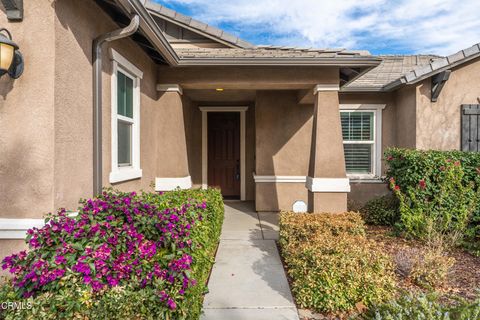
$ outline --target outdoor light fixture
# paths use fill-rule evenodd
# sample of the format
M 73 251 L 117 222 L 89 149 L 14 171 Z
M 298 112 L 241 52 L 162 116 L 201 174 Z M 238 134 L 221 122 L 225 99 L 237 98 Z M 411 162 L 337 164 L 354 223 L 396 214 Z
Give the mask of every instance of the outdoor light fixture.
M 21 54 L 18 50 L 19 48 L 17 44 L 12 41 L 12 37 L 9 31 L 5 28 L 1 28 L 0 31 L 0 77 L 7 73 L 8 73 L 11 78 L 16 79 L 20 77 L 23 72 L 24 63 L 23 58 Z

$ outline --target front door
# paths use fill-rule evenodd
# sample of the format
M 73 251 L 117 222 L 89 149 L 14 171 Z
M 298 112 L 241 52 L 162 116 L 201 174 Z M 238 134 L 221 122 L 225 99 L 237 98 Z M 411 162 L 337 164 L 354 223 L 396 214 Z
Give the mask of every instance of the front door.
M 220 188 L 225 198 L 240 198 L 240 114 L 237 112 L 208 112 L 208 185 Z

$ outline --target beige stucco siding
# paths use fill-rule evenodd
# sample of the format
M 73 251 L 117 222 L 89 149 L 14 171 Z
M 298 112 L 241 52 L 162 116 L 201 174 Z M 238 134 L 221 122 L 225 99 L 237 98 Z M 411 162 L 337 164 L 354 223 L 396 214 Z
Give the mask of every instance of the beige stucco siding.
M 119 28 L 94 2 L 65 1 L 56 2 L 55 8 L 57 13 L 56 30 L 55 127 L 55 207 L 74 207 L 79 198 L 91 196 L 92 188 L 92 85 L 92 41 L 97 35 Z M 103 46 L 103 72 L 102 76 L 103 96 L 103 186 L 109 186 L 109 175 L 111 171 L 111 84 L 112 62 L 110 58 L 110 48 L 113 48 L 143 72 L 143 77 L 140 82 L 140 166 L 143 171 L 143 178 L 115 184 L 116 188 L 127 191 L 145 189 L 149 189 L 156 176 L 173 177 L 189 176 L 186 161 L 186 149 L 183 125 L 182 102 L 177 93 L 170 93 L 159 96 L 156 90 L 156 66 L 143 50 L 130 39 L 123 39 Z M 175 135 L 177 129 L 182 135 Z
M 439 96 L 437 102 L 431 102 L 431 79 L 426 79 L 417 85 L 417 122 L 416 137 L 417 143 L 416 147 L 420 149 L 432 149 L 445 150 L 460 149 L 461 140 L 461 104 L 478 104 L 478 99 L 480 96 L 480 58 L 468 63 L 464 64 L 452 70 L 449 78 Z
M 256 136 L 256 174 L 260 176 L 307 176 L 308 172 L 312 131 L 313 105 L 297 105 L 297 93 L 293 91 L 258 91 L 257 96 L 255 110 Z M 256 206 L 258 211 L 272 211 L 280 209 L 290 209 L 295 200 L 306 200 L 307 190 L 304 184 L 286 183 L 256 183 Z
M 89 197 L 92 193 L 92 42 L 95 37 L 119 27 L 93 1 L 64 0 L 55 2 L 25 1 L 25 19 L 22 23 L 12 24 L 2 21 L 11 31 L 25 58 L 25 73 L 17 81 L 2 76 L 0 107 L 0 144 L 2 152 L 0 159 L 0 187 L 3 195 L 0 200 L 0 216 L 13 218 L 38 217 L 59 207 L 75 209 L 80 198 Z M 140 89 L 140 141 L 142 178 L 115 184 L 116 188 L 123 190 L 149 190 L 156 177 L 184 177 L 189 175 L 183 111 L 184 100 L 176 93 L 159 94 L 156 90 L 157 78 L 157 66 L 139 46 L 130 39 L 123 39 L 103 46 L 103 186 L 109 186 L 109 176 L 111 169 L 111 79 L 112 65 L 108 48 L 113 48 L 143 72 Z M 0 15 L 1 19 L 5 20 L 5 15 Z
M 290 175 L 305 176 L 308 174 L 310 144 L 311 144 L 312 127 L 313 105 L 298 105 L 296 92 L 292 91 L 259 91 L 257 94 L 256 106 L 255 110 L 256 130 L 256 175 L 281 175 L 286 176 Z
M 416 91 L 415 87 L 409 86 L 402 88 L 395 92 L 396 123 L 396 144 L 398 147 L 409 148 L 415 148 L 416 142 Z
M 255 203 L 257 211 L 271 211 L 292 210 L 292 206 L 295 201 L 300 200 L 306 203 L 308 202 L 308 191 L 304 183 L 256 183 L 256 194 Z
M 55 73 L 53 62 L 55 58 L 55 39 L 54 26 L 55 14 L 51 1 L 24 1 L 25 18 L 22 23 L 11 23 L 7 21 L 5 13 L 0 14 L 0 25 L 9 29 L 15 42 L 19 45 L 25 60 L 25 71 L 20 79 L 12 80 L 6 75 L 0 79 L 0 215 L 3 218 L 24 218 L 37 217 L 39 213 L 49 211 L 53 207 L 54 142 L 53 138 L 54 130 L 54 95 L 53 88 Z

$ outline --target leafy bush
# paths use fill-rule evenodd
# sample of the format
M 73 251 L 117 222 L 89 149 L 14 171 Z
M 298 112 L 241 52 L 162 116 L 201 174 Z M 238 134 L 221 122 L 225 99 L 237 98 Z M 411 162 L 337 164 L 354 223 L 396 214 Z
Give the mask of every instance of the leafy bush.
M 424 238 L 426 229 L 431 225 L 438 226 L 440 231 L 459 230 L 466 234 L 471 241 L 480 240 L 480 220 L 479 191 L 480 153 L 453 151 L 426 151 L 392 148 L 385 151 L 385 158 L 387 162 L 386 176 L 395 192 L 399 197 L 401 204 L 402 227 L 411 235 Z
M 387 303 L 373 306 L 361 317 L 366 320 L 393 320 L 414 319 L 437 320 L 471 320 L 480 319 L 480 300 L 470 302 L 463 300 L 458 300 L 454 305 L 443 305 L 439 300 L 438 296 L 431 294 L 424 294 L 416 295 L 405 293 L 398 299 Z
M 478 173 L 473 177 L 470 171 L 464 171 L 460 161 L 442 157 L 442 153 L 411 150 L 409 151 L 395 149 L 387 151 L 388 171 L 390 178 L 390 186 L 399 200 L 400 204 L 401 227 L 408 235 L 423 239 L 427 236 L 427 230 L 434 227 L 438 233 L 459 232 L 468 232 L 466 227 L 477 229 L 471 224 L 473 214 L 477 210 L 479 201 L 479 191 L 477 187 Z M 474 236 L 475 230 L 470 230 L 469 235 Z M 410 161 L 405 161 L 405 157 L 411 157 Z M 412 176 L 418 179 L 414 182 Z M 407 178 L 403 175 L 411 175 Z
M 363 221 L 358 213 L 330 214 L 306 214 L 282 213 L 280 220 L 280 243 L 282 255 L 287 266 L 287 271 L 292 280 L 292 291 L 298 304 L 303 308 L 313 309 L 320 312 L 328 312 L 349 311 L 360 304 L 367 305 L 388 300 L 394 291 L 394 281 L 393 266 L 391 260 L 385 255 L 376 250 L 374 244 L 366 240 Z
M 399 209 L 399 205 L 398 201 L 394 196 L 390 195 L 386 195 L 368 201 L 360 210 L 362 217 L 367 224 L 376 225 L 380 225 L 393 226 L 398 222 L 400 218 Z
M 124 193 L 108 190 L 97 198 L 82 201 L 77 216 L 69 216 L 64 209 L 47 217 L 45 227 L 29 230 L 27 240 L 30 250 L 11 255 L 3 260 L 2 267 L 9 270 L 15 277 L 0 290 L 0 301 L 16 301 L 24 299 L 32 304 L 32 309 L 7 310 L 0 315 L 6 319 L 49 319 L 64 318 L 101 319 L 159 319 L 195 319 L 199 317 L 206 280 L 212 265 L 223 219 L 223 202 L 218 190 L 180 190 L 161 194 L 147 193 Z
M 394 258 L 395 266 L 397 274 L 401 277 L 411 279 L 412 282 L 425 289 L 432 289 L 444 285 L 448 277 L 451 268 L 455 262 L 455 259 L 447 255 L 442 247 L 427 247 L 422 249 L 408 248 L 397 253 Z
M 445 282 L 451 268 L 455 264 L 455 259 L 450 257 L 441 249 L 427 249 L 414 258 L 414 263 L 411 276 L 414 283 L 424 288 L 429 289 L 435 288 L 443 285 Z

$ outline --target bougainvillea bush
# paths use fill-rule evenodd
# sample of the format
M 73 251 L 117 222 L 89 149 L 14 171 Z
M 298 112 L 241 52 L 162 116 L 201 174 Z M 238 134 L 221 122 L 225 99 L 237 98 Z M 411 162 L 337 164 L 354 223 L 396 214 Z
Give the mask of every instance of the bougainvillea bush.
M 0 289 L 0 301 L 15 301 L 26 299 L 33 305 L 32 309 L 3 311 L 0 316 L 6 319 L 70 318 L 93 319 L 197 319 L 200 313 L 203 293 L 207 290 L 205 284 L 212 265 L 223 219 L 223 203 L 219 190 L 180 190 L 163 193 L 125 193 L 109 190 L 96 198 L 82 201 L 77 215 L 68 214 L 64 209 L 47 216 L 44 228 L 28 230 L 27 242 L 30 249 L 5 257 L 1 267 L 10 271 L 14 278 Z
M 428 230 L 433 227 L 441 233 L 455 231 L 468 235 L 471 240 L 480 239 L 479 187 L 480 177 L 480 153 L 475 153 L 455 151 L 424 151 L 393 148 L 387 150 L 385 154 L 387 165 L 386 175 L 392 189 L 399 200 L 400 204 L 401 223 L 400 227 L 409 235 L 420 238 L 425 238 Z

